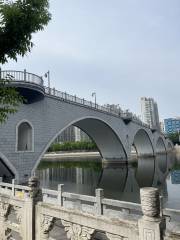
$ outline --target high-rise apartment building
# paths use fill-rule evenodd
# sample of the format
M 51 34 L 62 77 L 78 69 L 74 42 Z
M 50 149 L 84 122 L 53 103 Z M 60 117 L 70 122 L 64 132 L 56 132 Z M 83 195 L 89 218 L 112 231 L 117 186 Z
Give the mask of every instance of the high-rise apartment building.
M 173 133 L 180 132 L 180 118 L 176 117 L 178 118 L 172 118 L 164 119 L 164 125 L 165 133 Z
M 91 141 L 91 140 L 87 134 L 80 129 L 74 126 L 71 126 L 66 129 L 56 138 L 55 142 L 69 142 L 86 141 Z
M 160 129 L 159 116 L 157 103 L 155 102 L 153 98 L 149 98 L 143 97 L 141 99 L 141 111 L 142 121 L 147 124 L 151 126 L 150 127 L 161 130 Z

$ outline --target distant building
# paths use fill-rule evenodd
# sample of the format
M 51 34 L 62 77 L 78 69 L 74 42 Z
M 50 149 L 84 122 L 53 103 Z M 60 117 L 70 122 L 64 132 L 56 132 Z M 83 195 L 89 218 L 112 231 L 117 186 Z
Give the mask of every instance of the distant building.
M 171 183 L 174 184 L 180 184 L 180 171 L 178 170 L 173 170 L 175 171 L 171 172 Z
M 151 128 L 155 128 L 160 130 L 159 116 L 157 103 L 155 102 L 153 98 L 149 98 L 143 97 L 141 99 L 141 111 L 142 121 L 147 124 L 150 125 Z
M 165 133 L 175 133 L 180 131 L 180 118 L 167 118 L 169 119 L 164 119 L 164 123 Z
M 164 134 L 165 130 L 164 121 L 161 121 L 160 124 L 160 128 L 161 132 L 163 132 Z
M 75 134 L 75 139 L 76 143 L 78 141 L 91 141 L 90 137 L 84 132 L 79 128 L 75 127 L 74 126 Z
M 121 109 L 119 104 L 104 104 L 106 105 L 102 105 L 112 111 L 118 112 L 119 113 L 123 112 L 122 109 Z
M 91 140 L 87 134 L 82 131 L 82 130 L 74 126 L 71 126 L 66 129 L 56 138 L 55 142 L 69 142 L 86 141 L 91 141 Z
M 57 137 L 56 142 L 75 142 L 75 133 L 74 126 L 71 126 L 67 128 Z

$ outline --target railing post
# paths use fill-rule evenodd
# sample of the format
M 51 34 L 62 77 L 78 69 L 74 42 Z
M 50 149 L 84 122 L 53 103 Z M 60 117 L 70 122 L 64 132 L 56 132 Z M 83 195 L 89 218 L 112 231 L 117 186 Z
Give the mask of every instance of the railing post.
M 159 192 L 157 188 L 147 187 L 146 188 L 142 188 L 140 191 L 141 199 L 141 204 L 142 208 L 143 216 L 138 222 L 139 230 L 139 239 L 142 240 L 146 239 L 157 240 L 161 240 L 163 239 L 163 235 L 165 231 L 166 227 L 165 220 L 161 215 L 160 217 L 160 201 Z
M 96 189 L 96 211 L 97 215 L 103 215 L 103 211 L 102 200 L 104 197 L 104 190 L 102 189 Z
M 26 69 L 24 69 L 24 81 L 26 81 Z
M 15 194 L 15 179 L 12 179 L 12 195 L 14 198 Z
M 3 177 L 0 177 L 0 182 L 3 182 Z
M 58 184 L 58 204 L 59 202 L 60 206 L 63 206 L 63 199 L 62 195 L 63 189 L 64 184 Z

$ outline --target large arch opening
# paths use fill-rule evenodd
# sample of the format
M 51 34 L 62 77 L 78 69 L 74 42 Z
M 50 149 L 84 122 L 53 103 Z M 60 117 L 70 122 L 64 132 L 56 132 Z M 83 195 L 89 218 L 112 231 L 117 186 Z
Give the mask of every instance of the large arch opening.
M 149 137 L 146 131 L 142 129 L 140 129 L 136 134 L 134 138 L 134 142 L 133 143 L 134 149 L 136 149 L 137 155 L 140 156 L 153 156 L 154 154 L 153 146 Z
M 159 137 L 156 144 L 156 153 L 165 153 L 166 152 L 166 148 L 163 140 L 161 137 Z
M 124 147 L 119 138 L 110 126 L 109 126 L 104 122 L 97 119 L 87 118 L 89 119 L 84 119 L 76 122 L 73 125 L 79 128 L 84 132 L 90 136 L 90 138 L 94 140 L 98 148 L 100 153 L 104 160 L 111 161 L 125 161 L 127 160 L 127 156 Z
M 33 130 L 32 126 L 29 122 L 25 121 L 24 121 L 20 123 L 19 123 L 17 127 L 17 133 L 16 131 L 17 137 L 16 151 L 33 151 Z
M 42 161 L 38 166 L 39 161 L 34 169 L 39 177 L 43 187 L 50 187 L 56 189 L 59 182 L 63 183 L 65 186 L 69 186 L 68 191 L 70 188 L 72 192 L 84 194 L 89 194 L 93 193 L 97 187 L 97 180 L 101 176 L 99 176 L 102 171 L 102 159 L 107 164 L 111 163 L 116 165 L 115 168 L 119 164 L 127 163 L 127 156 L 123 145 L 113 129 L 105 122 L 101 120 L 92 118 L 87 118 L 83 119 L 80 119 L 71 123 L 67 125 L 58 132 L 45 148 L 42 156 L 41 157 Z M 86 132 L 86 140 L 88 136 L 88 138 L 96 143 L 97 149 L 94 151 L 90 152 L 75 150 L 69 150 L 65 152 L 65 150 L 57 151 L 52 151 L 48 153 L 44 154 L 52 145 L 51 143 L 59 145 L 64 145 L 63 142 L 64 140 L 66 145 L 70 140 L 73 141 L 73 144 L 76 144 L 76 140 L 80 141 L 79 137 L 74 137 L 74 128 L 83 130 L 83 136 Z M 99 151 L 98 157 L 94 156 L 95 151 Z M 71 137 L 65 137 L 65 134 L 73 136 Z M 117 177 L 120 171 L 115 171 Z M 56 138 L 56 144 L 54 142 Z

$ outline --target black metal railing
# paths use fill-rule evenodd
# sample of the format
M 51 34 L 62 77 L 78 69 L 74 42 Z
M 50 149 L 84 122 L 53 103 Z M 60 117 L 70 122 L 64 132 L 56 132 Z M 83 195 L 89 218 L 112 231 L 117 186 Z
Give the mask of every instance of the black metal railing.
M 65 92 L 63 92 L 59 91 L 54 88 L 52 88 L 44 86 L 44 83 L 43 78 L 37 75 L 27 72 L 26 70 L 22 71 L 7 70 L 3 71 L 0 68 L 0 79 L 6 79 L 10 81 L 24 82 L 28 82 L 37 84 L 44 87 L 45 91 L 45 93 L 52 96 L 57 97 L 64 101 L 69 102 L 80 105 L 108 114 L 121 118 L 131 120 L 142 126 L 147 127 L 145 128 L 150 128 L 150 126 L 142 122 L 136 115 L 131 112 L 127 110 L 123 111 L 119 108 L 113 108 L 105 106 L 102 106 L 94 102 L 85 100 L 84 98 L 80 98 L 75 95 L 71 95 Z
M 64 101 L 69 102 L 71 102 L 77 104 L 82 105 L 95 110 L 98 111 L 110 114 L 111 115 L 125 119 L 128 119 L 133 121 L 140 125 L 141 125 L 145 127 L 150 128 L 150 126 L 142 122 L 136 115 L 131 112 L 127 111 L 129 110 L 123 111 L 119 108 L 114 108 L 103 106 L 100 105 L 91 101 L 88 101 L 83 98 L 80 98 L 75 95 L 71 95 L 65 92 L 62 92 L 53 88 L 45 87 L 45 93 L 49 95 L 57 97 Z
M 0 70 L 0 79 L 5 79 L 11 81 L 24 82 L 28 82 L 37 84 L 42 86 L 44 85 L 43 80 L 43 78 L 37 75 L 27 72 L 26 70 L 22 71 L 7 70 L 5 71 Z

